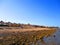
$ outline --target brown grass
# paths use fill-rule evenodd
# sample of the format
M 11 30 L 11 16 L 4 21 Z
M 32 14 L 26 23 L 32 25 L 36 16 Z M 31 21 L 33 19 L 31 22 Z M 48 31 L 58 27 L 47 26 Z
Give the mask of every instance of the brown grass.
M 53 29 L 47 28 L 35 28 L 33 29 L 10 29 L 12 30 L 8 29 L 6 30 L 7 29 L 1 30 L 0 29 L 0 34 L 3 36 L 0 36 L 0 45 L 32 45 L 34 42 L 34 45 L 36 44 L 39 39 L 40 41 L 43 40 L 44 37 L 46 36 L 47 37 L 53 34 L 56 30 L 56 29 L 51 28 Z

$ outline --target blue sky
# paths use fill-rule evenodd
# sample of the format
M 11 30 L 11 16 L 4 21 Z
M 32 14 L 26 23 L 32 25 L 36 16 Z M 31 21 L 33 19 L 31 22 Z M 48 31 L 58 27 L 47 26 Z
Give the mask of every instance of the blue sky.
M 27 23 L 39 25 L 53 26 L 60 26 L 60 0 L 0 0 L 0 20 L 7 21 L 5 22 L 11 21 L 9 22 L 23 23 Z

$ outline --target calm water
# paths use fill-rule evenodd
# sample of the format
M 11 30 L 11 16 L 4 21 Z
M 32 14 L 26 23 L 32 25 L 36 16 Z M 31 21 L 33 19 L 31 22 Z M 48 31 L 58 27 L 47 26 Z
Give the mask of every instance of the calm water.
M 44 39 L 41 41 L 40 40 L 38 41 L 38 45 L 60 45 L 60 30 L 57 30 L 54 34 L 51 35 L 52 36 L 44 37 Z M 41 43 L 40 42 L 41 42 Z

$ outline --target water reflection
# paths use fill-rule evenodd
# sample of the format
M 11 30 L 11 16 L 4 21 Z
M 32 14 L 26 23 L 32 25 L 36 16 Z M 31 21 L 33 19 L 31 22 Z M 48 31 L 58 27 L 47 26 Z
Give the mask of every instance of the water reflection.
M 44 37 L 44 41 L 46 44 L 47 45 L 60 45 L 60 30 L 57 30 L 55 33 L 50 36 L 46 37 L 48 38 Z

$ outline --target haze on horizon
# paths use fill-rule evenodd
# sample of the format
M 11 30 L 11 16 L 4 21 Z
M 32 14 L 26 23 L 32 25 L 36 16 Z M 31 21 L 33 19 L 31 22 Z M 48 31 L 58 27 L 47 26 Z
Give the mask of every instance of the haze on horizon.
M 4 21 L 8 22 L 7 21 L 11 22 L 22 23 L 27 23 L 39 25 L 53 26 L 60 26 L 60 0 L 0 0 L 0 20 Z

